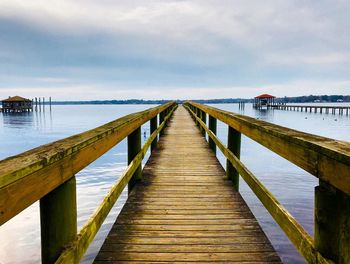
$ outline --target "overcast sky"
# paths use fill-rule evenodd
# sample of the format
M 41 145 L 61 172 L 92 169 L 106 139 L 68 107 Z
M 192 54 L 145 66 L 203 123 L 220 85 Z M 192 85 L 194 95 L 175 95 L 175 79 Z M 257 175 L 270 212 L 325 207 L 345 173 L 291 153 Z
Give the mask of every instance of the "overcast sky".
M 237 1 L 220 0 L 178 1 L 154 0 L 130 0 L 126 1 L 106 0 L 0 0 L 0 96 L 5 98 L 10 95 L 21 95 L 31 98 L 37 96 L 51 96 L 57 100 L 122 99 L 134 98 L 155 99 L 223 98 L 234 97 L 249 98 L 261 93 L 269 93 L 279 96 L 291 96 L 315 94 L 350 94 L 350 0 L 338 1 L 245 0 Z

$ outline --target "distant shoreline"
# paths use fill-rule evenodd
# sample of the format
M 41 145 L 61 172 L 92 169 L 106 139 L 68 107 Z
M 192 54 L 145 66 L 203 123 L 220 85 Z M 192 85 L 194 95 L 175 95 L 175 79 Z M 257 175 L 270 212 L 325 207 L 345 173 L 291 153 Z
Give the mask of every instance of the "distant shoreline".
M 99 100 L 77 101 L 52 101 L 52 105 L 116 105 L 114 104 L 123 105 L 151 104 L 163 104 L 173 100 L 153 100 L 131 99 L 126 100 Z M 276 102 L 291 103 L 333 103 L 350 102 L 350 95 L 342 96 L 344 95 L 322 95 L 318 96 L 314 95 L 309 96 L 287 97 L 282 97 L 276 98 Z M 244 102 L 245 103 L 252 103 L 254 99 L 232 98 L 226 98 L 222 99 L 203 99 L 191 100 L 199 103 L 211 104 L 234 103 Z M 181 103 L 185 102 L 187 100 L 175 100 L 176 102 Z M 45 102 L 46 106 L 49 102 Z

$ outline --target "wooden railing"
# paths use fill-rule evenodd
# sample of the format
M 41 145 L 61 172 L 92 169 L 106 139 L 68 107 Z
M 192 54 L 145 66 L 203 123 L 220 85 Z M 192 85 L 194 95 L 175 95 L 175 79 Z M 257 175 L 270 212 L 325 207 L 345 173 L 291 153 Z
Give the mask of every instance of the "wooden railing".
M 130 191 L 141 175 L 142 160 L 150 146 L 153 150 L 157 143 L 157 137 L 162 131 L 177 106 L 173 101 L 169 103 L 140 112 L 128 115 L 99 127 L 77 135 L 45 145 L 6 159 L 0 162 L 0 226 L 7 221 L 35 202 L 40 200 L 41 239 L 42 263 L 79 263 L 87 249 L 112 207 L 127 184 Z M 111 189 L 100 205 L 78 234 L 77 229 L 76 187 L 75 174 L 127 137 L 128 139 L 128 167 Z M 141 126 L 150 120 L 150 136 L 141 149 Z M 156 123 L 159 114 L 159 127 Z
M 239 183 L 239 175 L 242 177 L 308 263 L 350 263 L 350 143 L 331 139 L 301 132 L 276 125 L 245 116 L 236 114 L 193 102 L 186 102 L 184 105 L 193 117 L 203 133 L 207 133 L 211 149 L 216 153 L 216 146 L 220 149 L 227 159 L 226 174 L 232 180 L 234 188 L 238 191 Z M 241 134 L 243 134 L 271 150 L 315 176 L 319 178 L 319 185 L 315 190 L 315 235 L 314 240 L 296 220 L 263 185 L 257 178 L 240 160 Z M 228 142 L 226 147 L 216 136 L 217 119 L 228 125 Z M 206 126 L 207 114 L 209 118 L 209 127 Z

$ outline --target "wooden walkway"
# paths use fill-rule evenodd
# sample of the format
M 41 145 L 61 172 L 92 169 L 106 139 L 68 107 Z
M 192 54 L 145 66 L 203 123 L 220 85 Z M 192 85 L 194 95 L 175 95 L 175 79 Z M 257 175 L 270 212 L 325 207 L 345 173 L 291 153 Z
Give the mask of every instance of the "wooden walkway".
M 182 106 L 176 110 L 157 147 L 143 170 L 143 180 L 135 186 L 94 262 L 99 264 L 118 263 L 172 263 L 197 262 L 272 263 L 281 263 L 280 259 L 240 194 L 234 191 L 229 180 L 225 180 L 225 172 L 222 167 L 188 113 Z

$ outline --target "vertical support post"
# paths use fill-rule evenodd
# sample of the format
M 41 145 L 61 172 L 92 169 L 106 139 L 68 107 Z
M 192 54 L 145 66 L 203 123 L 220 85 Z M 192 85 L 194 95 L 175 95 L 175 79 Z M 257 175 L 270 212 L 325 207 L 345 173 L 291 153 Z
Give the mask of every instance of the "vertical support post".
M 207 119 L 206 116 L 207 116 L 206 112 L 202 111 L 201 112 L 201 120 L 206 124 L 207 123 L 206 120 Z M 203 135 L 204 137 L 206 133 L 204 128 L 201 127 L 201 131 Z
M 165 116 L 165 114 L 163 110 L 160 114 L 159 112 L 159 126 L 163 123 Z M 163 135 L 164 134 L 164 130 L 165 126 L 160 132 L 159 136 Z
M 241 133 L 229 126 L 228 127 L 228 139 L 227 148 L 238 158 L 240 158 L 241 138 Z M 237 170 L 233 167 L 229 160 L 227 160 L 226 163 L 226 172 L 227 178 L 231 180 L 233 184 L 234 189 L 237 191 L 239 190 L 239 174 Z
M 129 135 L 127 139 L 128 147 L 128 164 L 130 164 L 137 154 L 140 152 L 141 148 L 141 127 L 139 127 L 133 132 Z M 137 181 L 141 179 L 142 177 L 142 168 L 141 163 L 131 178 L 128 184 L 128 193 L 130 194 Z
M 150 134 L 152 134 L 157 128 L 157 114 L 155 117 L 150 120 Z M 157 144 L 157 138 L 158 138 L 157 136 L 151 144 L 151 152 L 156 148 Z
M 199 111 L 200 111 L 196 106 L 195 111 L 195 113 L 198 118 L 199 116 Z M 198 126 L 198 122 L 199 121 L 195 120 L 196 125 Z
M 42 263 L 45 264 L 53 263 L 57 260 L 65 245 L 74 240 L 77 234 L 77 217 L 76 194 L 76 181 L 75 176 L 70 179 L 45 196 L 40 201 L 40 213 L 41 235 L 41 247 Z
M 49 98 L 50 112 L 52 109 L 52 104 L 51 95 Z
M 350 263 L 350 216 L 350 196 L 320 180 L 320 184 L 315 189 L 315 235 L 314 240 L 316 249 L 324 256 L 340 264 Z
M 217 129 L 217 122 L 216 118 L 213 117 L 209 115 L 209 128 L 213 133 L 214 134 L 216 135 Z M 214 153 L 215 155 L 216 153 L 216 145 L 214 141 L 208 136 L 209 146 L 212 150 Z

